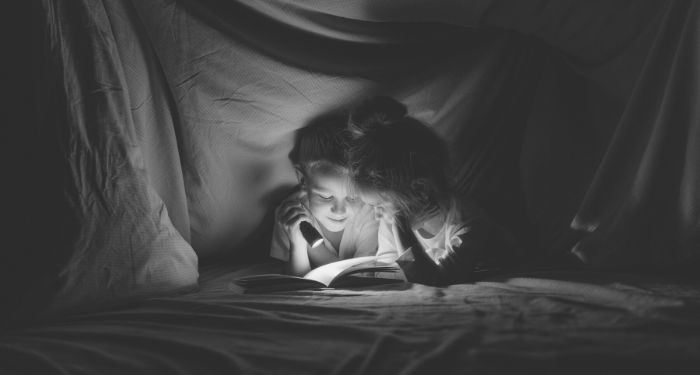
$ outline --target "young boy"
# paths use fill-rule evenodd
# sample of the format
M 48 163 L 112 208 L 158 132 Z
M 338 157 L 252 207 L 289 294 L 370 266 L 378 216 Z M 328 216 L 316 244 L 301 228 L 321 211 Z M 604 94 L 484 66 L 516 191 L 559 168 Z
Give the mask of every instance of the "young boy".
M 270 255 L 275 258 L 286 262 L 288 273 L 295 275 L 304 275 L 313 268 L 336 261 L 361 256 L 374 256 L 377 250 L 378 222 L 374 217 L 373 211 L 354 195 L 349 189 L 349 171 L 346 153 L 348 138 L 346 130 L 346 116 L 339 114 L 331 114 L 323 117 L 298 130 L 296 134 L 295 145 L 289 156 L 295 168 L 299 183 L 298 188 L 279 205 L 275 212 L 275 220 Z M 301 221 L 309 222 L 323 236 L 323 243 L 313 247 L 307 244 L 300 230 Z

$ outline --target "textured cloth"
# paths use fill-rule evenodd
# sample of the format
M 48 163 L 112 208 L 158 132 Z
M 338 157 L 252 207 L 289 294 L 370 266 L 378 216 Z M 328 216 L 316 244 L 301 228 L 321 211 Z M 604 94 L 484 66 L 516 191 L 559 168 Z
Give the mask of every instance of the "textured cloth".
M 32 1 L 32 22 L 23 23 L 19 34 L 32 36 L 31 53 L 15 56 L 32 70 L 24 87 L 31 87 L 32 109 L 7 107 L 17 120 L 3 129 L 7 182 L 0 197 L 9 223 L 4 224 L 0 288 L 9 306 L 26 304 L 36 309 L 99 306 L 145 293 L 168 293 L 196 286 L 197 257 L 267 255 L 272 227 L 272 211 L 297 179 L 288 160 L 294 132 L 321 113 L 355 104 L 370 95 L 387 94 L 405 103 L 410 114 L 434 128 L 448 143 L 457 193 L 475 199 L 495 222 L 543 256 L 572 251 L 593 267 L 657 268 L 685 264 L 699 255 L 700 213 L 698 66 L 700 7 L 697 1 L 482 0 L 478 1 L 386 0 L 327 1 L 323 0 L 143 0 L 61 1 Z
M 185 375 L 204 374 L 427 374 L 439 369 L 442 374 L 560 373 L 573 374 L 697 374 L 700 369 L 700 295 L 698 285 L 677 279 L 587 272 L 546 272 L 518 275 L 442 288 L 405 284 L 349 290 L 323 290 L 239 295 L 230 289 L 231 281 L 245 274 L 279 272 L 279 265 L 262 264 L 249 267 L 207 267 L 202 270 L 199 292 L 181 296 L 151 299 L 121 310 L 87 314 L 30 328 L 13 330 L 0 336 L 0 374 L 135 374 L 173 373 Z
M 18 149 L 32 144 L 31 150 L 36 154 L 24 168 L 37 177 L 20 178 L 24 190 L 6 198 L 23 204 L 12 229 L 4 236 L 2 282 L 3 300 L 13 301 L 6 294 L 26 293 L 16 314 L 20 320 L 36 313 L 47 314 L 104 308 L 147 296 L 176 293 L 197 288 L 198 258 L 189 242 L 188 221 L 182 206 L 185 196 L 181 171 L 177 161 L 179 153 L 173 116 L 168 107 L 167 83 L 163 78 L 148 40 L 140 30 L 140 22 L 129 2 L 41 2 L 41 13 L 35 14 L 37 31 L 42 39 L 33 47 L 41 51 L 36 67 L 37 81 L 46 78 L 35 103 L 37 114 L 23 136 L 11 138 Z M 9 305 L 2 313 L 11 312 L 15 306 Z

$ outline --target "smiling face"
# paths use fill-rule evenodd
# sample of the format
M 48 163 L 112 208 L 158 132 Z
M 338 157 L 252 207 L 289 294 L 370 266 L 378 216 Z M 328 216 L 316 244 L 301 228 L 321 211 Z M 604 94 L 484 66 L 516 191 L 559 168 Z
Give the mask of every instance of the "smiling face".
M 361 203 L 349 190 L 347 173 L 335 171 L 317 171 L 306 174 L 304 185 L 307 191 L 309 203 L 309 210 L 316 220 L 318 222 L 330 232 L 338 232 L 344 230 L 347 223 L 355 214 Z

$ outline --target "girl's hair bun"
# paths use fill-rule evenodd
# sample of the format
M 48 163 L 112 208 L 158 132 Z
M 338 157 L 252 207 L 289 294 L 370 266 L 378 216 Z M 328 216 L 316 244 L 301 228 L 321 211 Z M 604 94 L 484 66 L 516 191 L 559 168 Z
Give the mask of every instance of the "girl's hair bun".
M 393 123 L 401 119 L 407 115 L 407 106 L 388 96 L 376 96 L 364 101 L 359 105 L 350 113 L 349 122 L 349 127 L 354 135 L 361 135 L 369 131 L 377 129 Z

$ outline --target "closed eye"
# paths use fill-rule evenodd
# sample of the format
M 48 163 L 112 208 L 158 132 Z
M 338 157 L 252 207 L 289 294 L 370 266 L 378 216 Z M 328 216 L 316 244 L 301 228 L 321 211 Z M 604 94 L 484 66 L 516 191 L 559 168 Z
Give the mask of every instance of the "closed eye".
M 322 194 L 317 193 L 316 195 L 320 198 L 324 200 L 330 200 L 334 197 L 332 195 L 328 195 Z

